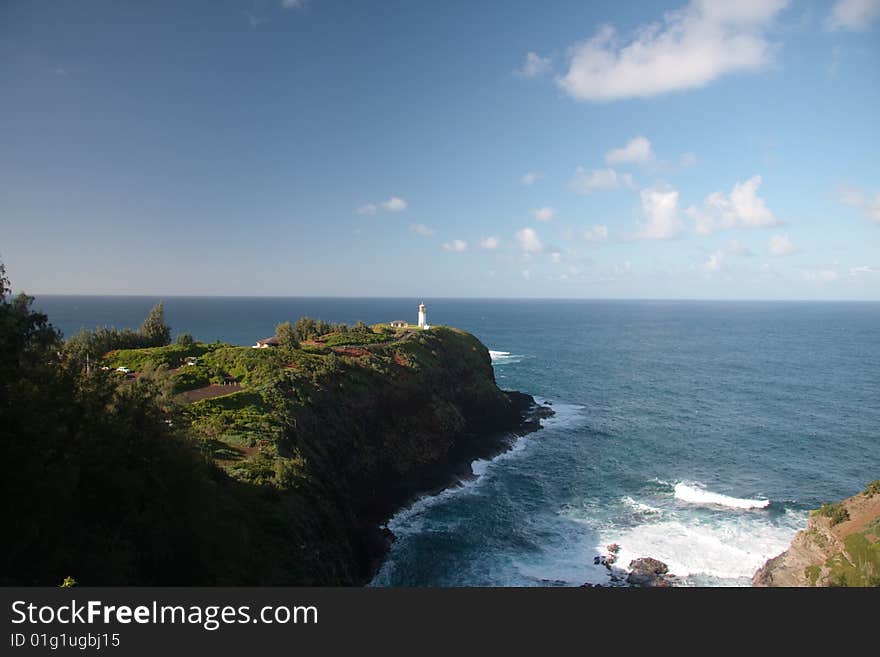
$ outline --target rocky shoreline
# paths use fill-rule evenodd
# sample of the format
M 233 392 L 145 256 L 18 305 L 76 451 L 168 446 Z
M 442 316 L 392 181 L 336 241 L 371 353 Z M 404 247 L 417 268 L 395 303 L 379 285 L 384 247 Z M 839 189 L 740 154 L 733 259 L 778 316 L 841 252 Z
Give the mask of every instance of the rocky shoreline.
M 797 533 L 788 550 L 767 561 L 753 576 L 752 585 L 758 587 L 880 586 L 880 481 L 875 481 L 864 491 L 837 503 L 824 505 L 811 513 L 806 529 Z
M 617 556 L 620 551 L 620 545 L 612 544 L 607 547 L 607 554 L 594 557 L 594 565 L 603 565 L 609 572 L 609 584 L 586 584 L 582 586 L 596 588 L 625 586 L 642 588 L 665 587 L 674 586 L 677 580 L 676 576 L 670 574 L 666 563 L 650 557 L 640 557 L 629 562 L 628 568 L 624 569 L 617 565 Z

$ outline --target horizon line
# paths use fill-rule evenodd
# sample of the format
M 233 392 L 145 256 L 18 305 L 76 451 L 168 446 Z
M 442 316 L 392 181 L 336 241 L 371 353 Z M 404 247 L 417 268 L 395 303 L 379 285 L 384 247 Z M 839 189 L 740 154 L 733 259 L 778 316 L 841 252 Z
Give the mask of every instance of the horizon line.
M 469 296 L 361 295 L 235 295 L 209 294 L 170 294 L 148 293 L 26 293 L 16 290 L 8 296 L 16 296 L 23 293 L 31 297 L 127 298 L 164 299 L 169 298 L 192 299 L 325 299 L 348 300 L 406 300 L 417 299 L 421 300 L 484 301 L 636 301 L 725 302 L 806 302 L 829 303 L 880 303 L 880 299 L 803 298 L 760 298 L 740 297 L 724 298 L 702 297 L 532 297 L 498 296 L 489 297 Z

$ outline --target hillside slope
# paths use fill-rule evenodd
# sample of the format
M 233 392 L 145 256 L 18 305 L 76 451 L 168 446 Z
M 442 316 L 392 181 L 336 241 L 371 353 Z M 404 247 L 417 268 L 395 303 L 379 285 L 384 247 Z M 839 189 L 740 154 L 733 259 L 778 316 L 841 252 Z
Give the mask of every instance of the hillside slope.
M 871 484 L 866 491 L 835 504 L 825 505 L 820 509 L 811 513 L 806 530 L 798 532 L 787 551 L 769 560 L 753 577 L 753 586 L 775 586 L 790 587 L 813 586 L 880 586 L 880 481 Z

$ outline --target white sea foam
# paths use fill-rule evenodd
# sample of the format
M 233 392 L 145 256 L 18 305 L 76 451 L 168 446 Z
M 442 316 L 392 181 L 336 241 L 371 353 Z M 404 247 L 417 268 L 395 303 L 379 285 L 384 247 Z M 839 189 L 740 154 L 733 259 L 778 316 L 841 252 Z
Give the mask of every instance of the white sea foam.
M 705 576 L 724 579 L 739 579 L 744 583 L 769 559 L 787 549 L 790 541 L 803 522 L 802 514 L 786 513 L 784 520 L 778 523 L 770 523 L 753 516 L 727 516 L 721 521 L 700 522 L 694 519 L 672 519 L 639 525 L 622 531 L 611 529 L 599 534 L 602 540 L 596 552 L 604 552 L 606 544 L 617 543 L 620 547 L 617 564 L 625 569 L 634 558 L 653 557 L 667 564 L 671 573 L 680 577 Z
M 647 514 L 657 514 L 661 513 L 661 510 L 657 508 L 635 500 L 629 496 L 625 496 L 621 498 L 621 500 L 625 506 L 638 513 Z
M 495 350 L 490 349 L 489 352 L 492 363 L 498 365 L 519 363 L 523 356 L 518 354 L 512 354 L 511 352 Z
M 770 504 L 770 500 L 764 499 L 748 499 L 732 497 L 706 490 L 700 487 L 678 482 L 674 488 L 674 495 L 676 499 L 693 504 L 721 506 L 738 509 L 754 509 L 765 508 Z

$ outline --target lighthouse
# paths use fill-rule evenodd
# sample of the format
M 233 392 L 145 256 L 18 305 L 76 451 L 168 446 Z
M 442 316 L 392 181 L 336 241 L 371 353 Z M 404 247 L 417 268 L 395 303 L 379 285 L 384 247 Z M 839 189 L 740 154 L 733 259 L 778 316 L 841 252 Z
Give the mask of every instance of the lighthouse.
M 426 317 L 426 308 L 424 303 L 420 303 L 418 310 L 418 326 L 420 329 L 424 329 L 428 328 Z

